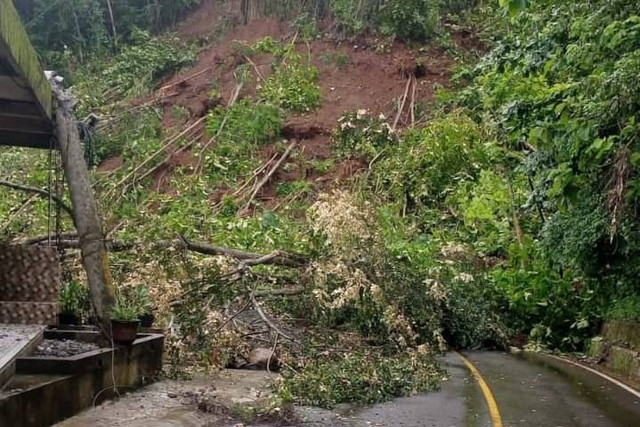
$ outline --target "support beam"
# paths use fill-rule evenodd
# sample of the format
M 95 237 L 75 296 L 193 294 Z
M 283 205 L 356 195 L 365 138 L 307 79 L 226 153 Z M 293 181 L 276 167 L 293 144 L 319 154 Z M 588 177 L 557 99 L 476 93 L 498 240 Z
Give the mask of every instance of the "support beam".
M 111 276 L 108 258 L 96 202 L 91 185 L 82 147 L 73 113 L 74 102 L 69 92 L 65 90 L 52 80 L 51 82 L 57 102 L 55 119 L 58 144 L 61 154 L 62 161 L 70 192 L 75 220 L 84 267 L 87 273 L 91 298 L 96 315 L 102 328 L 103 334 L 110 334 L 109 323 L 115 301 L 115 290 Z

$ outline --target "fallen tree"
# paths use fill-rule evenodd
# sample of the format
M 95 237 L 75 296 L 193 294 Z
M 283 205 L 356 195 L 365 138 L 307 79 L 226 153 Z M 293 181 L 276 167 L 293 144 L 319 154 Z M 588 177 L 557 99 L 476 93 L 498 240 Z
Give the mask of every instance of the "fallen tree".
M 276 251 L 266 254 L 255 253 L 236 249 L 213 245 L 207 243 L 190 241 L 183 237 L 172 240 L 151 242 L 137 241 L 127 242 L 116 240 L 104 240 L 107 251 L 112 252 L 124 252 L 146 247 L 153 249 L 172 249 L 187 250 L 205 255 L 218 256 L 226 256 L 241 261 L 242 265 L 247 267 L 258 265 L 277 265 L 287 267 L 297 268 L 306 266 L 310 260 L 307 256 L 283 251 Z M 60 235 L 62 239 L 56 240 L 54 235 L 39 236 L 19 243 L 28 245 L 48 242 L 51 236 L 53 246 L 63 249 L 80 249 L 80 244 L 75 233 L 64 233 Z

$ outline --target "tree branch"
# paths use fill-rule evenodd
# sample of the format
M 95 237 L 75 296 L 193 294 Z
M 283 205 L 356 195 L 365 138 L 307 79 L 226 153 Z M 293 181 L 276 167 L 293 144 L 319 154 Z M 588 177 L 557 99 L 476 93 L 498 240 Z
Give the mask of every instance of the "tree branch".
M 50 198 L 60 206 L 63 210 L 67 212 L 75 223 L 75 220 L 72 209 L 59 198 L 48 191 L 43 189 L 38 188 L 20 184 L 12 183 L 4 180 L 0 180 L 0 186 L 3 186 L 12 189 L 25 192 L 34 193 L 44 198 L 48 199 Z
M 155 249 L 163 249 L 174 248 L 187 250 L 205 255 L 218 256 L 228 256 L 242 262 L 244 267 L 259 265 L 276 265 L 295 268 L 303 267 L 308 264 L 308 258 L 302 255 L 289 253 L 282 251 L 276 251 L 266 255 L 213 245 L 201 242 L 193 242 L 183 238 L 173 240 L 148 243 L 140 241 L 128 242 L 113 240 L 104 241 L 108 251 L 113 252 L 123 252 L 146 246 L 147 245 Z M 75 249 L 79 248 L 79 243 L 76 237 L 73 233 L 66 233 L 62 236 L 66 239 L 53 243 L 61 248 Z M 41 236 L 22 242 L 25 244 L 37 244 L 48 240 L 48 236 Z

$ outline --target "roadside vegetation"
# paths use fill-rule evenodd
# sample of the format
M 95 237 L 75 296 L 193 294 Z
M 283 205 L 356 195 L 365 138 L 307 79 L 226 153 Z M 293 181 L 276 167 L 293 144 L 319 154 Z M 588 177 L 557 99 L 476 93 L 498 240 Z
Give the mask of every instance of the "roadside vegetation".
M 195 63 L 201 45 L 159 32 L 198 2 L 185 0 L 142 12 L 134 1 L 119 1 L 117 34 L 101 1 L 68 1 L 70 9 L 54 27 L 30 26 L 35 41 L 53 67 L 64 62 L 83 116 L 91 112 L 103 117 L 93 137 L 87 141 L 87 160 L 96 166 L 94 179 L 109 241 L 113 242 L 112 269 L 123 291 L 147 287 L 157 319 L 167 328 L 168 374 L 179 376 L 191 369 L 236 366 L 257 346 L 273 349 L 284 375 L 277 392 L 282 401 L 330 407 L 342 402 L 375 402 L 435 388 L 443 374 L 434 356 L 450 347 L 461 349 L 505 348 L 524 341 L 537 348 L 580 351 L 606 318 L 639 319 L 640 233 L 638 216 L 640 151 L 640 18 L 635 1 L 448 1 L 398 0 L 266 2 L 262 12 L 294 24 L 287 38 L 264 37 L 251 44 L 236 42 L 222 63 L 229 73 L 212 79 L 204 114 L 174 108 L 168 121 L 160 98 L 177 87 L 163 87 L 168 76 Z M 449 88 L 439 88 L 434 103 L 425 106 L 406 127 L 364 108 L 342 112 L 331 133 L 329 158 L 308 160 L 296 147 L 296 138 L 284 138 L 288 118 L 312 116 L 326 101 L 309 45 L 315 38 L 354 43 L 370 39 L 382 58 L 393 43 L 405 43 L 417 51 L 435 46 L 442 51 L 457 50 L 456 73 Z M 47 202 L 0 187 L 0 239 L 16 241 L 51 232 Z M 49 154 L 7 149 L 0 151 L 0 179 L 47 187 Z M 194 241 L 271 256 L 267 262 L 252 263 L 229 256 L 206 256 L 185 250 Z M 328 174 L 344 162 L 362 162 L 360 171 L 319 190 L 311 176 Z M 484 50 L 478 60 L 451 41 L 460 27 L 477 37 Z M 307 172 L 277 185 L 265 200 L 256 197 L 279 172 L 292 173 L 297 166 Z M 47 14 L 45 2 L 37 2 L 22 11 L 27 23 Z M 81 278 L 78 259 L 64 259 L 70 284 Z M 342 55 L 335 62 L 340 72 L 349 72 L 349 57 Z M 73 231 L 71 221 L 62 215 L 59 231 Z M 89 20 L 78 34 L 73 15 Z M 267 58 L 268 73 L 257 66 Z

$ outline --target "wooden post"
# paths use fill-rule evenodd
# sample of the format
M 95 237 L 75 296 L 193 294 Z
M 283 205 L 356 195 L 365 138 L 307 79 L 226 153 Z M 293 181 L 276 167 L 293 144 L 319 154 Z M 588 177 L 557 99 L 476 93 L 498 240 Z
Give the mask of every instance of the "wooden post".
M 115 303 L 115 290 L 110 271 L 108 258 L 96 202 L 91 185 L 82 147 L 73 113 L 74 102 L 69 92 L 64 90 L 52 79 L 52 84 L 57 101 L 57 107 L 55 112 L 56 134 L 64 170 L 69 187 L 72 201 L 72 207 L 82 255 L 83 264 L 87 274 L 92 302 L 95 312 L 104 333 L 108 335 L 110 330 L 109 323 L 113 307 Z

